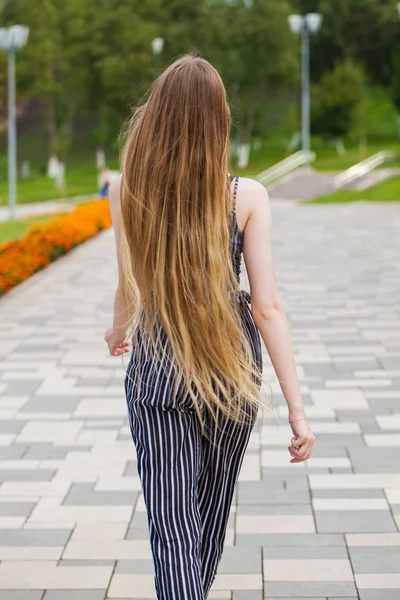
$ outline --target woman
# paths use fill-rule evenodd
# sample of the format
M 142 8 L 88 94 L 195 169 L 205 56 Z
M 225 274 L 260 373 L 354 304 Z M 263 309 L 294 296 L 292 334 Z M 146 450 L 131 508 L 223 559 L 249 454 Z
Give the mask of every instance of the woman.
M 271 220 L 267 192 L 258 182 L 228 176 L 230 117 L 224 86 L 217 71 L 204 59 L 188 55 L 174 62 L 154 83 L 146 103 L 136 111 L 129 126 L 122 158 L 122 179 L 112 182 L 110 197 L 119 268 L 119 283 L 115 298 L 114 323 L 104 336 L 112 356 L 121 356 L 133 347 L 125 382 L 131 430 L 137 453 L 137 465 L 148 515 L 157 597 L 163 600 L 202 600 L 207 597 L 220 561 L 233 492 L 250 435 L 259 408 L 262 365 L 260 332 L 268 351 L 288 405 L 289 420 L 294 434 L 289 449 L 292 463 L 308 460 L 315 440 L 306 421 L 285 315 L 278 294 L 271 252 Z M 250 282 L 251 296 L 239 288 L 240 260 L 243 251 Z

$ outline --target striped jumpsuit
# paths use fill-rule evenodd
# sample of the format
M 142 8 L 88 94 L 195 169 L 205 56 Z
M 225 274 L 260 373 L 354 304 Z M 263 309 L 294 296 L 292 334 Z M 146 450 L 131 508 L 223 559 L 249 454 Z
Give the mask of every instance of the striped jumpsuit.
M 219 428 L 212 427 L 212 418 L 208 418 L 210 427 L 208 436 L 202 436 L 198 418 L 191 403 L 187 390 L 173 395 L 173 371 L 165 372 L 151 358 L 141 362 L 141 390 L 139 396 L 135 381 L 137 358 L 134 350 L 126 371 L 125 386 L 130 426 L 137 453 L 137 466 L 148 516 L 149 532 L 154 565 L 156 594 L 159 600 L 205 600 L 215 577 L 222 552 L 233 494 L 256 414 L 245 427 L 219 414 Z M 242 306 L 242 322 L 251 345 L 254 362 L 262 373 L 262 358 L 260 336 L 251 314 L 249 293 L 242 291 L 238 299 Z M 234 205 L 231 222 L 231 244 L 233 267 L 239 282 L 244 233 L 239 230 L 236 220 L 236 198 L 239 178 L 236 176 L 233 191 Z

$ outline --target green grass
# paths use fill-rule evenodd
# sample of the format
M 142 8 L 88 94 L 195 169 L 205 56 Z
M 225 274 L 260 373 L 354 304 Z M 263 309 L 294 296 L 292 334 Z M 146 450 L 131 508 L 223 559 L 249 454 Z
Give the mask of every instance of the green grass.
M 385 150 L 394 151 L 400 157 L 400 147 L 398 143 L 394 142 L 372 143 L 368 145 L 366 154 L 361 154 L 358 146 L 346 146 L 346 153 L 342 156 L 338 156 L 335 147 L 321 146 L 316 144 L 314 150 L 316 154 L 316 159 L 311 165 L 314 169 L 321 172 L 328 171 L 340 172 L 345 170 L 364 159 L 380 151 Z M 238 170 L 233 163 L 232 170 L 243 176 L 253 177 L 287 157 L 287 155 L 283 149 L 277 149 L 265 147 L 258 151 L 252 151 L 248 167 L 244 170 Z M 400 167 L 400 159 L 392 164 L 386 163 L 384 167 Z
M 365 154 L 360 152 L 360 148 L 356 146 L 346 148 L 346 152 L 343 156 L 339 156 L 334 148 L 324 147 L 315 149 L 316 159 L 312 164 L 313 168 L 318 171 L 344 171 L 357 163 L 383 150 L 388 151 L 393 151 L 399 156 L 400 150 L 399 144 L 393 143 L 382 144 L 372 143 L 367 146 L 367 150 Z M 395 163 L 385 163 L 383 167 L 400 167 L 400 162 L 398 159 Z
M 16 239 L 23 236 L 27 231 L 31 225 L 42 224 L 47 222 L 55 218 L 55 214 L 51 215 L 44 215 L 25 219 L 9 221 L 9 222 L 0 223 L 0 243 L 2 243 Z
M 381 202 L 387 202 L 400 201 L 400 177 L 395 177 L 364 190 L 359 191 L 346 189 L 318 198 L 306 203 L 336 203 L 360 201 Z
M 56 189 L 52 180 L 42 175 L 34 174 L 28 179 L 18 181 L 17 194 L 17 203 L 22 204 L 33 202 L 37 202 L 96 193 L 98 182 L 98 173 L 94 163 L 67 168 L 66 173 L 66 190 L 62 193 Z M 2 181 L 0 184 L 0 206 L 5 206 L 7 202 L 8 187 L 7 182 Z
M 252 150 L 248 167 L 242 170 L 238 169 L 234 160 L 232 163 L 232 172 L 245 177 L 254 177 L 263 171 L 286 158 L 287 154 L 283 151 L 279 149 L 273 149 L 270 148 L 257 151 Z

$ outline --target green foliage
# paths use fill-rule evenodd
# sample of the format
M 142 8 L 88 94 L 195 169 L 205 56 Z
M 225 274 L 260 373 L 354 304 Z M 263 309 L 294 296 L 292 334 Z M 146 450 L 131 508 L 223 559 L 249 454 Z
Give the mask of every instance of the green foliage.
M 243 142 L 247 142 L 251 137 L 255 123 L 260 116 L 260 112 L 269 96 L 277 96 L 283 89 L 294 86 L 299 74 L 298 40 L 291 34 L 287 20 L 291 10 L 291 4 L 286 0 L 269 0 L 269 2 L 255 2 L 251 4 L 241 1 L 231 4 L 224 2 L 215 2 L 208 5 L 208 12 L 203 12 L 204 50 L 205 54 L 220 70 L 224 79 L 228 84 L 227 88 L 233 104 L 233 111 Z
M 316 10 L 323 15 L 323 24 L 319 33 L 312 41 L 312 70 L 314 79 L 318 79 L 327 70 L 332 70 L 337 62 L 348 59 L 361 65 L 364 69 L 369 79 L 376 84 L 391 88 L 394 79 L 398 79 L 400 75 L 395 61 L 400 52 L 400 24 L 397 9 L 397 0 L 315 0 L 312 7 L 305 7 L 305 2 L 298 0 L 297 4 L 300 4 L 309 10 Z M 398 106 L 400 109 L 400 97 Z
M 382 140 L 384 138 L 393 139 L 398 130 L 398 113 L 395 105 L 392 99 L 391 91 L 379 86 L 369 87 L 367 93 L 367 104 L 366 133 L 370 139 L 378 139 Z
M 365 113 L 366 91 L 364 74 L 360 68 L 346 59 L 343 63 L 338 63 L 332 72 L 325 73 L 322 77 L 319 84 L 313 86 L 313 132 L 336 138 L 344 136 L 356 128 L 363 130 L 365 126 Z
M 311 40 L 312 77 L 315 83 L 313 127 L 315 132 L 331 136 L 387 136 L 396 135 L 395 105 L 400 111 L 400 23 L 396 9 L 397 0 L 185 0 L 40 0 L 40 7 L 32 0 L 3 0 L 0 22 L 7 25 L 19 22 L 30 26 L 30 39 L 17 61 L 17 79 L 20 105 L 30 107 L 26 100 L 35 99 L 41 109 L 42 127 L 46 132 L 48 147 L 64 157 L 74 158 L 81 153 L 81 123 L 87 123 L 91 145 L 101 144 L 115 148 L 118 131 L 133 105 L 141 101 L 143 93 L 160 70 L 178 56 L 189 51 L 198 51 L 216 65 L 224 78 L 233 113 L 235 139 L 246 144 L 254 134 L 263 137 L 267 135 L 289 139 L 294 131 L 299 129 L 300 41 L 288 28 L 288 14 L 318 11 L 323 15 L 322 29 Z M 0 52 L 0 116 L 6 117 L 6 54 Z M 165 48 L 159 64 L 155 63 L 150 41 L 157 36 L 165 37 Z

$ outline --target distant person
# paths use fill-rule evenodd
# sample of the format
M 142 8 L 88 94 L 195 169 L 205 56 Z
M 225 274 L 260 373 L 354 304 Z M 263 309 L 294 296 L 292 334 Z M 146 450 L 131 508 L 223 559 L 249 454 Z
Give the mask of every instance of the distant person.
M 101 171 L 99 177 L 99 189 L 100 197 L 103 198 L 108 198 L 109 194 L 109 189 L 111 181 L 111 172 L 109 168 L 105 166 L 104 166 Z
M 288 462 L 300 463 L 310 458 L 315 439 L 306 420 L 300 387 L 294 363 L 288 325 L 277 288 L 271 248 L 271 216 L 267 191 L 259 182 L 229 175 L 228 164 L 231 119 L 224 86 L 218 72 L 204 59 L 188 55 L 173 63 L 155 82 L 144 105 L 133 115 L 122 157 L 122 175 L 112 180 L 110 198 L 119 269 L 119 282 L 115 297 L 113 326 L 104 334 L 111 356 L 122 356 L 133 348 L 126 374 L 125 388 L 131 432 L 136 447 L 137 466 L 148 516 L 157 597 L 162 600 L 204 600 L 208 595 L 221 558 L 234 489 L 259 408 L 264 408 L 259 394 L 262 377 L 262 336 L 288 404 L 288 417 L 293 433 L 288 450 Z M 250 282 L 251 296 L 240 288 L 241 257 L 243 250 Z

